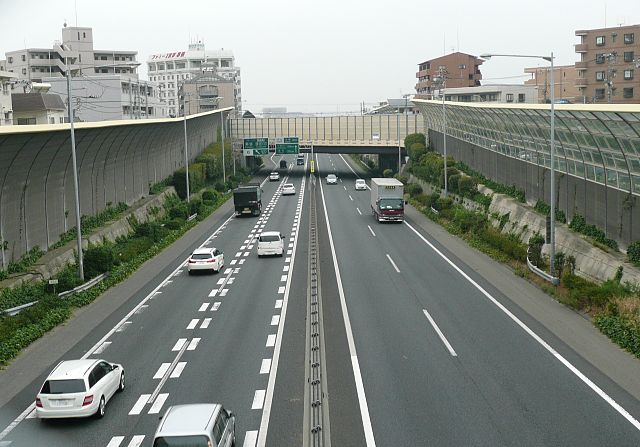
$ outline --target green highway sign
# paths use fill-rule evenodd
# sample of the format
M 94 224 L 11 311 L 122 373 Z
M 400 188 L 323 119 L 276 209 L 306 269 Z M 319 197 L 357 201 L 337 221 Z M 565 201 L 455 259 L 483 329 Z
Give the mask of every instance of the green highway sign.
M 244 149 L 267 149 L 267 151 L 269 146 L 268 143 L 268 138 L 245 138 L 244 141 Z
M 291 143 L 287 142 L 287 143 L 276 144 L 275 153 L 278 154 L 298 154 L 299 150 L 299 145 L 296 143 Z
M 299 142 L 299 138 L 297 137 L 284 137 L 283 142 L 286 143 L 291 143 L 298 144 Z

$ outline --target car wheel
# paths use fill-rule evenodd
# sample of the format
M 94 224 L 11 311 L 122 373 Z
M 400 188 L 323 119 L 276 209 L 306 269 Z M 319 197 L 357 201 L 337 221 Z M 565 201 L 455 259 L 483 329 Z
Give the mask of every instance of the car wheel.
M 96 417 L 99 418 L 103 418 L 105 414 L 105 400 L 103 395 L 100 399 L 99 406 L 96 412 Z
M 194 273 L 190 270 L 188 270 L 188 275 L 192 275 Z
M 120 377 L 119 385 L 118 390 L 120 392 L 124 391 L 125 387 L 125 376 L 124 372 L 123 372 Z

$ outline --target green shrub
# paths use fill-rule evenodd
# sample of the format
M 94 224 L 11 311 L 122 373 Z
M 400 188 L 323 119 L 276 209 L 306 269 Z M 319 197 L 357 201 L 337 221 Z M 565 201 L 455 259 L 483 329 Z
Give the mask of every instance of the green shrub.
M 407 176 L 400 174 L 395 174 L 394 177 L 405 185 L 408 184 L 409 181 Z
M 206 165 L 203 163 L 195 163 L 190 165 L 189 166 L 189 181 L 190 193 L 198 192 L 204 185 L 206 174 Z M 173 173 L 173 185 L 179 197 L 185 200 L 186 196 L 186 171 L 183 167 Z
M 135 235 L 138 237 L 147 237 L 156 242 L 162 239 L 166 234 L 166 230 L 157 222 L 147 222 L 140 224 L 136 225 L 135 230 Z
M 597 327 L 606 335 L 624 349 L 630 352 L 640 359 L 640 328 L 632 323 L 617 315 L 600 314 L 595 317 L 594 321 Z
M 640 240 L 637 240 L 629 245 L 627 249 L 627 257 L 629 261 L 637 266 L 640 266 Z
M 137 238 L 128 239 L 117 244 L 113 248 L 113 254 L 119 263 L 126 263 L 141 253 L 144 252 L 154 245 L 153 240 L 147 237 L 135 237 Z
M 84 252 L 83 258 L 84 264 L 84 272 L 86 278 L 92 278 L 108 271 L 114 266 L 114 257 L 111 246 L 105 244 L 99 245 L 90 245 Z
M 419 162 L 424 155 L 426 154 L 427 150 L 426 146 L 422 143 L 414 143 L 410 146 L 406 146 L 406 141 L 404 146 L 409 148 L 408 153 L 409 157 L 412 162 Z
M 169 217 L 172 219 L 181 219 L 186 220 L 189 216 L 189 205 L 185 202 L 181 202 L 174 205 L 169 209 Z
M 414 197 L 423 192 L 422 188 L 419 184 L 415 183 L 410 183 L 405 186 L 405 193 L 409 194 L 411 196 L 409 197 Z
M 82 282 L 78 275 L 78 268 L 76 264 L 69 264 L 60 272 L 56 275 L 56 279 L 58 279 L 58 283 L 55 288 L 56 294 L 64 291 L 70 290 L 82 284 Z
M 617 251 L 618 249 L 618 245 L 616 241 L 606 237 L 605 233 L 594 225 L 587 224 L 585 218 L 579 214 L 575 214 L 569 225 L 569 228 L 577 232 L 592 238 L 596 241 L 609 247 Z
M 424 134 L 422 133 L 412 133 L 414 134 L 409 134 L 405 136 L 404 140 L 404 144 L 406 148 L 411 148 L 415 144 L 420 144 L 423 146 L 427 145 L 426 144 L 426 139 Z
M 220 182 L 216 182 L 214 186 L 215 190 L 219 192 L 223 193 L 227 190 L 224 183 Z
M 458 183 L 460 179 L 460 177 L 457 173 L 448 177 L 448 187 L 449 191 L 456 193 L 458 190 Z
M 165 223 L 165 227 L 169 230 L 176 230 L 180 229 L 185 222 L 185 220 L 180 218 L 175 218 Z
M 441 211 L 447 210 L 451 208 L 453 205 L 453 199 L 450 197 L 440 197 L 438 194 L 438 197 L 433 206 L 436 210 Z
M 12 273 L 25 272 L 33 265 L 45 254 L 38 246 L 35 246 L 20 258 L 20 260 L 16 262 L 10 262 L 7 267 L 7 271 L 10 275 Z
M 163 180 L 155 184 L 149 186 L 149 194 L 154 195 L 160 194 L 160 193 L 164 191 L 165 188 L 172 184 L 173 179 L 171 175 Z
M 526 262 L 527 249 L 525 244 L 521 242 L 517 235 L 513 234 L 504 234 L 494 227 L 487 226 L 478 234 L 482 240 L 506 255 L 512 259 L 522 262 Z
M 542 259 L 542 248 L 545 242 L 545 238 L 538 233 L 536 233 L 530 237 L 528 245 L 528 255 L 531 262 L 536 266 L 540 266 Z
M 424 193 L 420 193 L 415 196 L 415 200 L 421 205 L 427 207 L 431 207 L 432 205 L 431 195 Z
M 487 222 L 487 217 L 482 213 L 472 211 L 460 206 L 455 208 L 453 215 L 453 222 L 459 227 L 462 232 L 466 233 L 470 232 L 477 233 L 486 228 Z
M 199 155 L 195 158 L 196 163 L 201 163 L 205 165 L 205 177 L 210 180 L 213 179 L 218 178 L 222 176 L 222 170 L 220 166 L 219 168 L 216 156 L 210 152 L 204 152 Z
M 204 191 L 203 192 L 201 196 L 203 201 L 206 200 L 212 201 L 216 201 L 219 197 L 219 193 L 214 190 L 208 189 Z
M 476 190 L 476 185 L 473 178 L 465 175 L 461 175 L 458 181 L 457 189 L 460 195 L 467 196 L 471 196 Z
M 383 172 L 383 177 L 388 178 L 392 178 L 394 174 L 392 169 L 385 169 Z
M 192 198 L 189 203 L 189 214 L 190 216 L 194 214 L 196 214 L 200 212 L 202 207 L 202 199 Z
M 203 206 L 210 207 L 215 205 L 216 201 L 212 200 L 202 200 Z

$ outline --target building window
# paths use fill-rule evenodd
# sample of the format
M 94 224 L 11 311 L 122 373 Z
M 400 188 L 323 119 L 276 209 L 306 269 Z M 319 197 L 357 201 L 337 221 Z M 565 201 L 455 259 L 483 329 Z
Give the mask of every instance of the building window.
M 596 55 L 596 64 L 603 64 L 605 61 L 605 55 L 601 53 L 597 54 Z
M 8 63 L 10 63 L 10 65 L 13 61 L 13 57 L 8 57 Z
M 27 72 L 26 68 L 22 68 L 22 74 L 25 75 L 27 74 Z
M 510 103 L 514 101 L 514 94 L 510 93 L 509 93 L 507 94 L 506 95 L 506 102 Z
M 17 118 L 17 124 L 20 125 L 35 125 L 36 123 L 36 118 L 34 117 L 30 118 Z
M 595 99 L 600 99 L 598 100 L 604 99 L 605 95 L 605 89 L 603 88 L 599 89 L 595 89 Z
M 101 56 L 100 59 L 104 61 L 108 60 L 107 59 L 107 56 Z
M 525 94 L 521 93 L 519 93 L 518 96 L 518 102 L 520 103 L 524 103 L 525 101 Z
M 633 80 L 634 78 L 634 70 L 632 69 L 627 69 L 625 70 L 624 71 L 624 80 Z
M 633 88 L 624 88 L 623 91 L 623 97 L 629 99 L 629 98 L 633 98 Z
M 604 81 L 605 79 L 605 72 L 603 71 L 599 71 L 597 72 L 596 73 L 596 81 Z
M 634 42 L 634 33 L 625 33 L 624 36 L 624 43 L 627 44 L 633 44 Z
M 597 36 L 596 39 L 596 46 L 604 46 L 605 44 L 605 36 Z
M 634 58 L 634 52 L 632 51 L 628 51 L 630 52 L 624 52 L 624 62 L 633 62 Z
M 24 55 L 21 55 L 21 59 L 22 61 L 26 61 L 26 55 L 22 54 Z

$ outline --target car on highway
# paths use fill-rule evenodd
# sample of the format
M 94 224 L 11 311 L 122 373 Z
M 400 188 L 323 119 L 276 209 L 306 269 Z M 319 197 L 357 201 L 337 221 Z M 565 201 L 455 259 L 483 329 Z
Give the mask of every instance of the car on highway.
M 36 416 L 41 419 L 58 418 L 79 418 L 93 416 L 104 417 L 107 402 L 119 391 L 123 391 L 125 387 L 125 373 L 122 365 L 108 362 L 100 359 L 63 360 L 50 372 L 36 397 Z
M 223 252 L 216 248 L 199 248 L 194 251 L 187 262 L 188 274 L 190 275 L 198 271 L 207 271 L 215 273 L 219 272 L 224 265 L 224 256 Z
M 355 190 L 366 190 L 367 188 L 366 181 L 363 179 L 357 179 L 355 182 Z
M 337 184 L 337 176 L 334 174 L 328 174 L 326 178 L 326 183 L 327 185 L 332 184 Z
M 258 241 L 257 246 L 258 257 L 269 255 L 283 256 L 284 250 L 284 242 L 285 236 L 277 231 L 264 231 L 257 238 Z
M 294 184 L 289 183 L 285 183 L 282 188 L 282 195 L 294 195 L 296 192 Z
M 153 447 L 230 447 L 235 446 L 235 415 L 224 408 L 221 404 L 213 403 L 197 403 L 171 406 L 167 410 L 158 425 L 153 442 Z
M 277 172 L 271 172 L 269 176 L 269 181 L 276 181 L 280 180 L 280 174 Z
M 282 159 L 281 159 L 279 163 L 280 170 L 281 169 L 286 169 L 288 167 L 287 162 L 286 160 Z
M 296 159 L 296 165 L 304 165 L 305 159 L 303 154 L 298 154 L 297 158 Z

